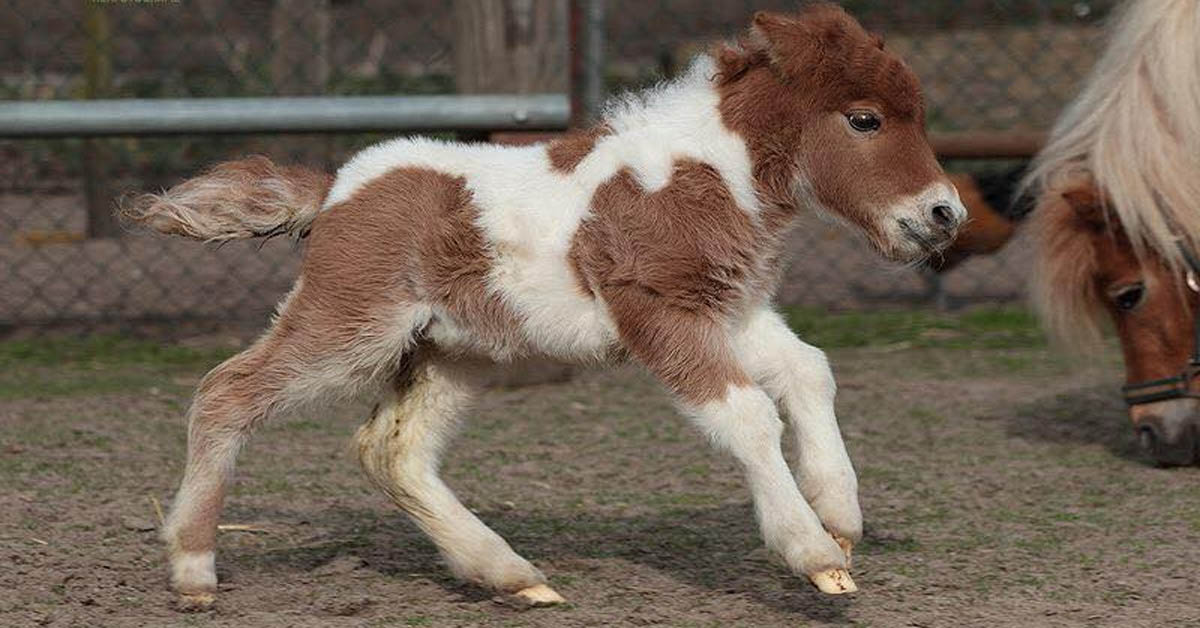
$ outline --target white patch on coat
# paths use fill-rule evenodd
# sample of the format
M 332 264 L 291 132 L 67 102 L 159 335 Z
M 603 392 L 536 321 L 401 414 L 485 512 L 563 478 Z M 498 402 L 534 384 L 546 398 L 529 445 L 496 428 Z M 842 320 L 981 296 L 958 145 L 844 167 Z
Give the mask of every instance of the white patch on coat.
M 660 189 L 669 182 L 674 164 L 682 158 L 704 162 L 720 172 L 738 205 L 750 214 L 758 211 L 748 149 L 742 139 L 723 126 L 718 108 L 719 97 L 712 79 L 716 72 L 712 59 L 700 56 L 682 78 L 639 96 L 622 99 L 610 106 L 604 123 L 610 130 L 570 174 L 552 169 L 545 144 L 521 147 L 468 145 L 417 138 L 394 139 L 364 150 L 341 168 L 325 202 L 325 211 L 345 201 L 369 182 L 398 168 L 426 168 L 464 179 L 481 214 L 477 220 L 495 262 L 489 282 L 496 294 L 519 316 L 530 350 L 565 359 L 602 359 L 617 341 L 616 329 L 602 301 L 583 291 L 567 258 L 580 222 L 589 214 L 591 201 L 598 187 L 626 167 L 649 192 Z M 457 335 L 452 328 L 438 329 L 439 320 L 431 331 L 449 340 Z M 503 359 L 514 357 L 492 353 L 492 357 Z

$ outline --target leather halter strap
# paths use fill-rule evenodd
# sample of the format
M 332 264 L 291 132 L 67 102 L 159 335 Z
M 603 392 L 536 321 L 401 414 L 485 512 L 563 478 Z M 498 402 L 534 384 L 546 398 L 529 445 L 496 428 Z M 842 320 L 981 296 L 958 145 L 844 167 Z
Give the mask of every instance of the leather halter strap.
M 1122 387 L 1122 394 L 1127 405 L 1132 406 L 1179 398 L 1200 398 L 1200 390 L 1193 390 L 1192 381 L 1200 378 L 1200 312 L 1193 314 L 1193 339 L 1191 356 L 1187 365 L 1178 375 L 1126 385 Z M 1180 249 L 1183 258 L 1188 267 L 1185 278 L 1185 282 L 1189 290 L 1200 294 L 1200 261 L 1189 247 L 1181 242 Z

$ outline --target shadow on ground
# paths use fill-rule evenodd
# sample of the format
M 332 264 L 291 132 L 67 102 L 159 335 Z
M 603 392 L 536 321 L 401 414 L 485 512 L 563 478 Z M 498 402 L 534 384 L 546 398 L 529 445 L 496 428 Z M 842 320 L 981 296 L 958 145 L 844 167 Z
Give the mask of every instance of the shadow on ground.
M 740 594 L 781 612 L 796 614 L 810 621 L 844 623 L 851 598 L 834 598 L 818 593 L 804 578 L 789 576 L 785 566 L 769 559 L 758 536 L 753 510 L 749 502 L 626 517 L 577 516 L 563 517 L 508 511 L 481 512 L 479 516 L 521 553 L 537 562 L 552 562 L 582 573 L 580 580 L 587 579 L 586 568 L 574 570 L 573 562 L 618 560 L 638 564 L 670 575 L 674 580 L 721 594 Z M 362 562 L 363 567 L 393 578 L 424 577 L 468 603 L 490 598 L 491 593 L 455 580 L 441 562 L 432 544 L 401 513 L 388 514 L 371 510 L 347 509 L 328 513 L 322 520 L 321 537 L 330 541 L 222 556 L 222 580 L 236 582 L 254 572 L 303 581 L 330 565 Z M 280 520 L 295 519 L 296 512 L 258 511 L 246 514 L 256 518 Z M 869 530 L 864 547 L 903 543 L 903 539 L 873 538 Z M 764 579 L 783 583 L 781 587 L 763 590 Z M 561 571 L 548 570 L 552 583 Z
M 1033 441 L 1066 444 L 1101 444 L 1116 457 L 1148 465 L 1152 462 L 1139 450 L 1127 417 L 1127 411 L 1116 388 L 1104 385 L 1081 388 L 1045 397 L 1040 397 L 1017 405 L 1012 412 L 1005 415 L 1007 434 Z

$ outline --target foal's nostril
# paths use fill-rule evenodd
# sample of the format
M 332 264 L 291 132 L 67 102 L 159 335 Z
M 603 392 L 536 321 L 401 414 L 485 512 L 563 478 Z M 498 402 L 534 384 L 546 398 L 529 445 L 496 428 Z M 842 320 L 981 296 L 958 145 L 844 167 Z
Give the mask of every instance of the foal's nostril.
M 943 204 L 937 204 L 931 210 L 932 218 L 935 224 L 945 230 L 952 230 L 957 226 L 957 222 L 953 209 L 949 205 Z

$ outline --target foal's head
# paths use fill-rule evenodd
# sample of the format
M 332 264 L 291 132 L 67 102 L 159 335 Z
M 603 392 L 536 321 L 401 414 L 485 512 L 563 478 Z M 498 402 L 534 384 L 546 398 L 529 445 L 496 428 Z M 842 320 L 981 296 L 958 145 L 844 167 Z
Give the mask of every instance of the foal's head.
M 1194 320 L 1199 304 L 1196 281 L 1175 251 L 1168 252 L 1177 259 L 1168 263 L 1161 254 L 1147 250 L 1140 257 L 1114 213 L 1106 209 L 1100 193 L 1089 180 L 1084 179 L 1044 191 L 1032 216 L 1039 240 L 1033 279 L 1034 300 L 1052 331 L 1080 342 L 1097 339 L 1105 312 L 1113 323 L 1122 347 L 1128 385 L 1139 385 L 1180 375 L 1189 364 L 1194 342 Z M 1169 398 L 1153 402 L 1152 398 L 1174 388 L 1200 395 L 1200 382 L 1187 378 L 1126 391 L 1130 397 L 1150 394 L 1149 401 L 1130 406 L 1129 414 L 1143 448 L 1161 464 L 1176 465 L 1200 462 L 1200 398 L 1167 394 Z
M 728 126 L 747 140 L 757 181 L 765 198 L 782 207 L 812 206 L 857 225 L 883 254 L 899 261 L 915 261 L 939 252 L 950 243 L 967 213 L 928 144 L 924 127 L 924 106 L 918 79 L 905 63 L 883 47 L 883 42 L 835 5 L 817 4 L 794 15 L 758 13 L 748 34 L 736 44 L 717 50 L 722 117 Z

